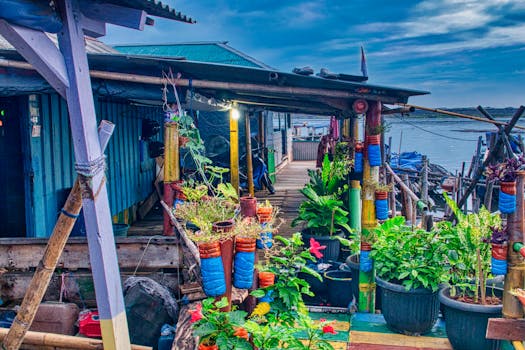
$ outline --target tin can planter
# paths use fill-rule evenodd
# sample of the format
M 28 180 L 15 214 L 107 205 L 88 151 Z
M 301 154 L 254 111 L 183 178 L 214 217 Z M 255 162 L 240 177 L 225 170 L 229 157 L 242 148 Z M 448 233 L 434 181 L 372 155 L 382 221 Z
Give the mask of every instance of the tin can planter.
M 328 301 L 331 306 L 340 307 L 349 307 L 349 305 L 352 301 L 353 297 L 352 286 L 353 276 L 351 271 L 337 270 L 332 270 L 324 273 L 324 278 L 327 285 L 327 291 Z
M 233 281 L 234 287 L 241 289 L 247 289 L 251 288 L 253 281 L 254 264 L 255 260 L 256 242 L 255 238 L 250 238 L 236 237 L 235 244 L 235 251 Z
M 368 135 L 370 136 L 366 136 L 367 152 L 369 162 L 370 166 L 374 167 L 375 166 L 381 166 L 382 162 L 381 155 L 380 143 L 381 135 Z
M 429 289 L 422 288 L 407 290 L 404 286 L 386 281 L 376 276 L 377 285 L 381 287 L 382 308 L 382 312 L 388 328 L 396 332 L 408 335 L 421 335 L 429 332 L 435 324 L 438 318 L 440 305 L 438 297 L 438 291 L 434 292 Z
M 249 196 L 245 196 L 240 198 L 240 203 L 241 215 L 244 217 L 256 217 L 257 215 L 257 199 L 254 197 Z
M 220 296 L 226 292 L 226 283 L 224 271 L 224 267 L 221 255 L 220 242 L 211 242 L 209 243 L 200 243 L 198 246 L 199 253 L 201 260 L 201 269 L 203 288 L 204 291 L 207 296 L 214 297 Z
M 516 182 L 500 182 L 500 188 L 499 195 L 498 208 L 502 214 L 510 214 L 515 212 L 516 208 Z
M 485 339 L 486 331 L 489 318 L 497 318 L 502 317 L 502 305 L 483 305 L 467 303 L 455 300 L 450 297 L 450 287 L 445 287 L 439 293 L 439 299 L 443 306 L 446 319 L 445 325 L 448 339 L 454 349 L 471 350 L 498 350 L 502 348 L 501 341 L 497 340 Z M 503 294 L 503 290 L 499 288 L 487 288 L 487 295 L 492 295 L 492 293 L 501 298 Z
M 388 214 L 389 210 L 388 203 L 388 192 L 384 191 L 376 191 L 375 194 L 375 200 L 376 218 L 379 220 L 384 220 L 388 219 Z
M 259 283 L 259 287 L 261 288 L 265 288 L 270 286 L 274 284 L 275 282 L 275 274 L 271 272 L 260 272 L 258 273 Z

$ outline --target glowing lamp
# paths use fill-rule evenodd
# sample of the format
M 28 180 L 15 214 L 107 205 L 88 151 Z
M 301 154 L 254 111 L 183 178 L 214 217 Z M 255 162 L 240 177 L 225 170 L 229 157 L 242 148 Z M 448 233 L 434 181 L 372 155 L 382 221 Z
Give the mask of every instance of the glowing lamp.
M 363 114 L 367 112 L 368 108 L 368 104 L 366 100 L 362 99 L 358 99 L 353 102 L 352 107 L 353 111 L 357 114 Z
M 232 108 L 230 114 L 231 112 L 231 119 L 234 120 L 239 120 L 240 116 L 240 113 L 238 109 L 236 108 Z

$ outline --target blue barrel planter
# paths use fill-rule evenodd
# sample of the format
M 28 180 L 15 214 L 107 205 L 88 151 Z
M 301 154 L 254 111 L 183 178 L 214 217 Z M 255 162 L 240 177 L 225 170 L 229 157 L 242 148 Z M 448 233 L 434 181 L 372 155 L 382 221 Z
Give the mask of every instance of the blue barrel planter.
M 511 214 L 515 212 L 516 208 L 516 182 L 506 182 L 502 181 L 500 184 L 498 207 L 499 211 L 504 214 Z
M 273 245 L 273 233 L 270 227 L 266 223 L 262 223 L 264 224 L 261 224 L 263 232 L 261 232 L 260 236 L 261 237 L 257 239 L 256 244 L 257 248 L 260 249 L 268 249 L 272 247 Z
M 499 275 L 505 275 L 507 272 L 507 260 L 502 260 L 491 257 L 491 273 L 496 276 Z
M 388 192 L 382 191 L 381 192 L 377 191 L 376 193 L 375 191 L 375 202 L 376 216 L 377 220 L 384 220 L 388 219 L 389 208 L 388 207 Z
M 223 264 L 219 242 L 212 242 L 210 243 L 205 243 L 199 244 L 199 252 L 201 260 L 201 270 L 203 289 L 206 295 L 212 297 L 216 297 L 222 295 L 226 292 L 226 284 Z
M 235 250 L 233 278 L 233 284 L 236 288 L 243 289 L 248 289 L 252 287 L 253 283 L 254 268 L 256 244 L 254 239 L 237 237 Z
M 376 166 L 381 166 L 382 162 L 381 156 L 380 141 L 380 135 L 370 135 L 366 137 L 367 149 L 367 150 L 369 165 L 373 167 Z
M 363 171 L 363 155 L 362 150 L 359 150 L 359 151 L 356 149 L 354 161 L 354 172 L 357 173 L 362 173 Z
M 370 251 L 365 251 L 361 250 L 360 255 L 360 262 L 359 267 L 360 271 L 367 272 L 368 272 L 372 271 L 373 265 L 373 261 L 370 256 Z

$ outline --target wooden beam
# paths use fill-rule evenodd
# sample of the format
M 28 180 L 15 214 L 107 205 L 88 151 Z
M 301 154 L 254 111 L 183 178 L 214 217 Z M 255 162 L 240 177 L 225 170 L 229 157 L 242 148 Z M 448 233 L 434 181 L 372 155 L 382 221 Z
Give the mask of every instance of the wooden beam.
M 66 98 L 66 91 L 69 85 L 69 82 L 63 57 L 61 53 L 47 35 L 43 32 L 32 29 L 11 24 L 0 18 L 0 34 L 6 38 L 15 48 L 49 83 L 63 98 Z
M 82 17 L 78 0 L 58 0 L 63 26 L 58 36 L 59 46 L 65 60 L 70 86 L 66 94 L 76 162 L 75 169 L 79 175 L 82 191 L 84 216 L 97 301 L 97 307 L 99 312 L 103 343 L 105 350 L 130 349 L 130 341 L 119 270 L 106 183 L 104 158 L 98 140 L 95 109 L 83 32 L 78 20 Z
M 525 319 L 496 318 L 489 318 L 488 323 L 486 334 L 486 339 L 494 339 L 514 341 L 518 340 L 522 341 L 525 340 Z
M 81 19 L 81 25 L 85 34 L 94 38 L 96 38 L 101 37 L 106 35 L 106 23 L 98 19 L 95 19 L 87 17 L 83 15 Z
M 86 0 L 80 1 L 81 12 L 87 17 L 100 21 L 137 30 L 143 30 L 147 19 L 147 14 L 145 11 L 116 5 L 107 3 L 99 3 Z

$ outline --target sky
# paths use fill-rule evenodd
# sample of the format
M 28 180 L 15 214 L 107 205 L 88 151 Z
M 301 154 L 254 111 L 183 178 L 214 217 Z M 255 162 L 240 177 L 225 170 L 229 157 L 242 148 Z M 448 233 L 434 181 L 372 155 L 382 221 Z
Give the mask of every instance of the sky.
M 289 72 L 295 67 L 312 66 L 317 73 L 321 67 L 333 72 L 360 75 L 360 47 L 364 46 L 370 84 L 393 86 L 429 91 L 430 95 L 410 98 L 409 102 L 430 107 L 465 107 L 481 105 L 495 107 L 516 107 L 525 103 L 525 0 L 326 0 L 305 1 L 295 0 L 280 1 L 270 0 L 163 0 L 167 4 L 197 20 L 197 24 L 188 24 L 156 18 L 154 26 L 147 26 L 143 32 L 112 26 L 108 27 L 108 35 L 102 40 L 109 44 L 170 43 L 198 41 L 228 41 L 231 46 L 277 69 Z

